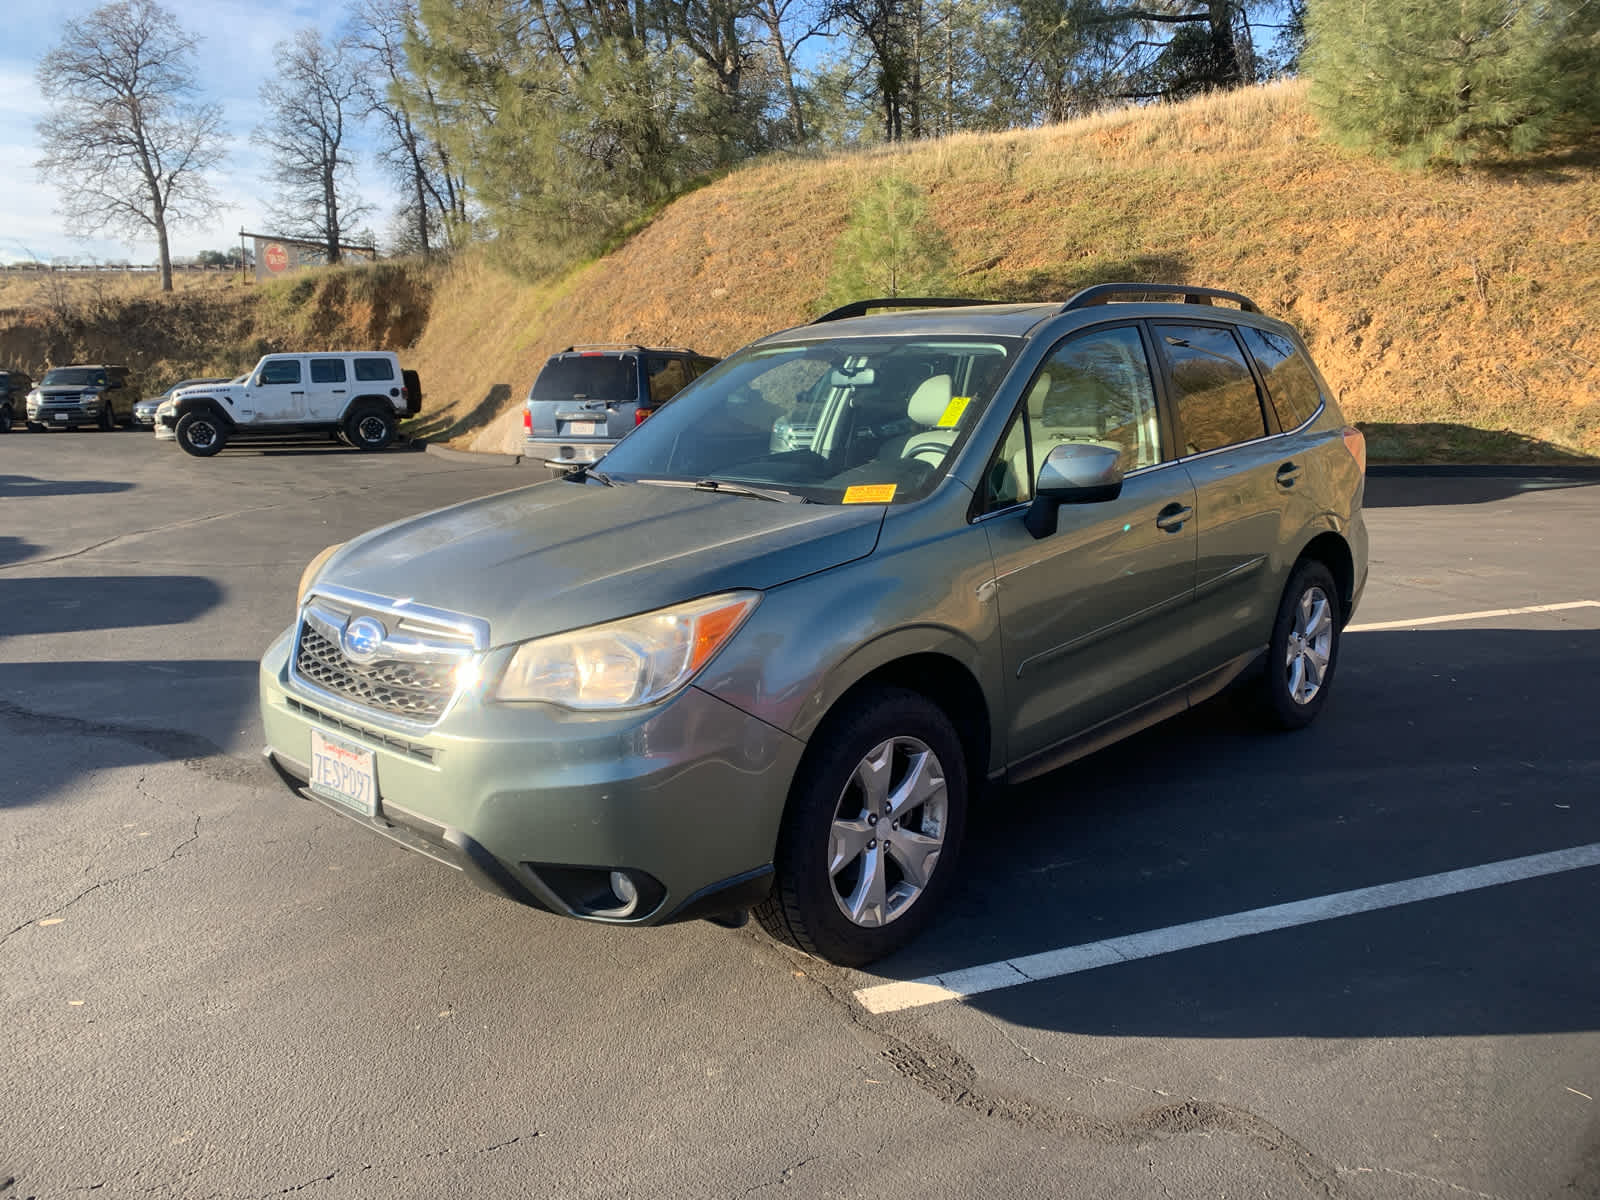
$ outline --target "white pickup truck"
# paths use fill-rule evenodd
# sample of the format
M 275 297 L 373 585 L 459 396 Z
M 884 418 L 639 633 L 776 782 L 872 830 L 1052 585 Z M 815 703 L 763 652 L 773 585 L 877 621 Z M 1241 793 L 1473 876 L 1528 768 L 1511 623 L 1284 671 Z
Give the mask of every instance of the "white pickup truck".
M 360 450 L 382 450 L 393 440 L 400 419 L 420 412 L 422 396 L 417 372 L 403 369 L 393 352 L 335 352 L 306 354 L 268 354 L 247 374 L 227 383 L 203 385 L 177 390 L 158 418 L 174 431 L 178 444 L 190 455 L 209 457 L 229 442 L 243 437 L 279 437 L 292 434 L 335 433 Z

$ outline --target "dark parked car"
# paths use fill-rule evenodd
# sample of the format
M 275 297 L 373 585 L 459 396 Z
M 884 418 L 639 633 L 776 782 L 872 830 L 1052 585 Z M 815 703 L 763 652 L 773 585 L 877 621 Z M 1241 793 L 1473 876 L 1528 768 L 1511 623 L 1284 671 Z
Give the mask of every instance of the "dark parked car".
M 634 345 L 572 346 L 550 357 L 533 384 L 524 410 L 525 456 L 545 463 L 555 476 L 598 460 L 622 437 L 718 361 L 682 348 L 651 348 Z
M 112 430 L 119 424 L 131 424 L 134 406 L 141 397 L 127 367 L 118 365 L 77 365 L 50 368 L 37 386 L 28 394 L 26 408 L 28 428 L 34 431 L 46 429 L 72 429 L 82 425 L 94 425 L 103 430 Z
M 270 760 L 293 789 L 524 904 L 591 921 L 641 925 L 754 910 L 770 934 L 837 963 L 859 965 L 901 947 L 926 923 L 953 881 L 970 802 L 1062 766 L 1236 685 L 1267 726 L 1298 730 L 1322 712 L 1336 679 L 1340 639 L 1367 582 L 1363 436 L 1346 422 L 1297 333 L 1240 295 L 1201 287 L 1124 284 L 1088 288 L 1061 304 L 945 302 L 861 302 L 752 344 L 721 363 L 617 445 L 598 467 L 386 526 L 319 554 L 302 577 L 296 622 L 265 652 L 259 683 Z M 779 421 L 812 427 L 803 447 L 772 450 Z
M 161 404 L 172 398 L 173 393 L 182 388 L 201 385 L 227 383 L 227 377 L 207 377 L 180 380 L 174 383 L 158 395 L 143 399 L 134 405 L 132 423 L 143 428 L 153 428 L 157 423 L 156 414 Z
M 32 387 L 31 377 L 25 371 L 15 370 L 0 371 L 0 433 L 9 432 L 15 422 L 25 416 L 26 397 Z

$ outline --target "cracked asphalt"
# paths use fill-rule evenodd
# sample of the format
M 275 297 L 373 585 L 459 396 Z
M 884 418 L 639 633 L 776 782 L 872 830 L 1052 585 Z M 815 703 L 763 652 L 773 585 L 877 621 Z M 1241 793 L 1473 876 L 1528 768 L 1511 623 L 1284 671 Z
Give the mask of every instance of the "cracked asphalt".
M 998 793 L 974 819 L 961 884 L 935 930 L 870 976 L 831 969 L 744 931 L 698 923 L 641 932 L 588 927 L 518 908 L 285 792 L 259 762 L 255 657 L 290 619 L 299 569 L 322 546 L 410 513 L 529 482 L 524 469 L 399 451 L 369 457 L 324 446 L 235 449 L 201 463 L 144 435 L 83 433 L 0 437 L 0 771 L 0 1200 L 27 1197 L 949 1196 L 1600 1197 L 1600 870 L 1581 870 L 1166 955 L 908 1011 L 872 1016 L 852 999 L 857 988 L 1378 883 L 1600 841 L 1600 770 L 1592 681 L 1600 672 L 1600 608 L 1349 634 L 1335 696 L 1317 727 L 1289 738 L 1255 735 L 1226 704 L 1213 704 L 1030 785 Z M 1359 622 L 1600 599 L 1600 474 L 1466 473 L 1376 476 L 1368 486 L 1374 574 Z

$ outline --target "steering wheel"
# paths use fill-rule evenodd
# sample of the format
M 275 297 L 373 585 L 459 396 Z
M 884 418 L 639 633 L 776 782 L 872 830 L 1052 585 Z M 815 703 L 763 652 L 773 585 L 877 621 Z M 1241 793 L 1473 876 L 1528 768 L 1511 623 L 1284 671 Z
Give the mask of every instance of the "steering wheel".
M 902 451 L 901 459 L 915 459 L 936 469 L 941 466 L 952 446 L 941 437 L 919 441 L 916 437 L 909 440 Z

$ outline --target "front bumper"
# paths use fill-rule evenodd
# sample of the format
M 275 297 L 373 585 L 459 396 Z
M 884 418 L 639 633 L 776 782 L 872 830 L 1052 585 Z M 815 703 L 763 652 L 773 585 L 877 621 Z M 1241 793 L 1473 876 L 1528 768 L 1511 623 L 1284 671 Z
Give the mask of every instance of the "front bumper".
M 542 705 L 503 705 L 463 698 L 429 733 L 404 733 L 386 727 L 378 714 L 359 715 L 291 685 L 287 677 L 292 630 L 270 647 L 260 667 L 261 709 L 271 763 L 293 790 L 419 853 L 466 872 L 477 883 L 512 899 L 563 915 L 616 924 L 649 925 L 743 908 L 767 893 L 779 823 L 803 745 L 793 737 L 691 686 L 653 709 L 619 714 L 580 714 Z M 374 752 L 379 811 L 371 818 L 306 788 L 312 729 Z M 584 904 L 585 880 L 604 879 L 612 869 L 640 873 L 651 881 L 637 910 L 621 917 Z

